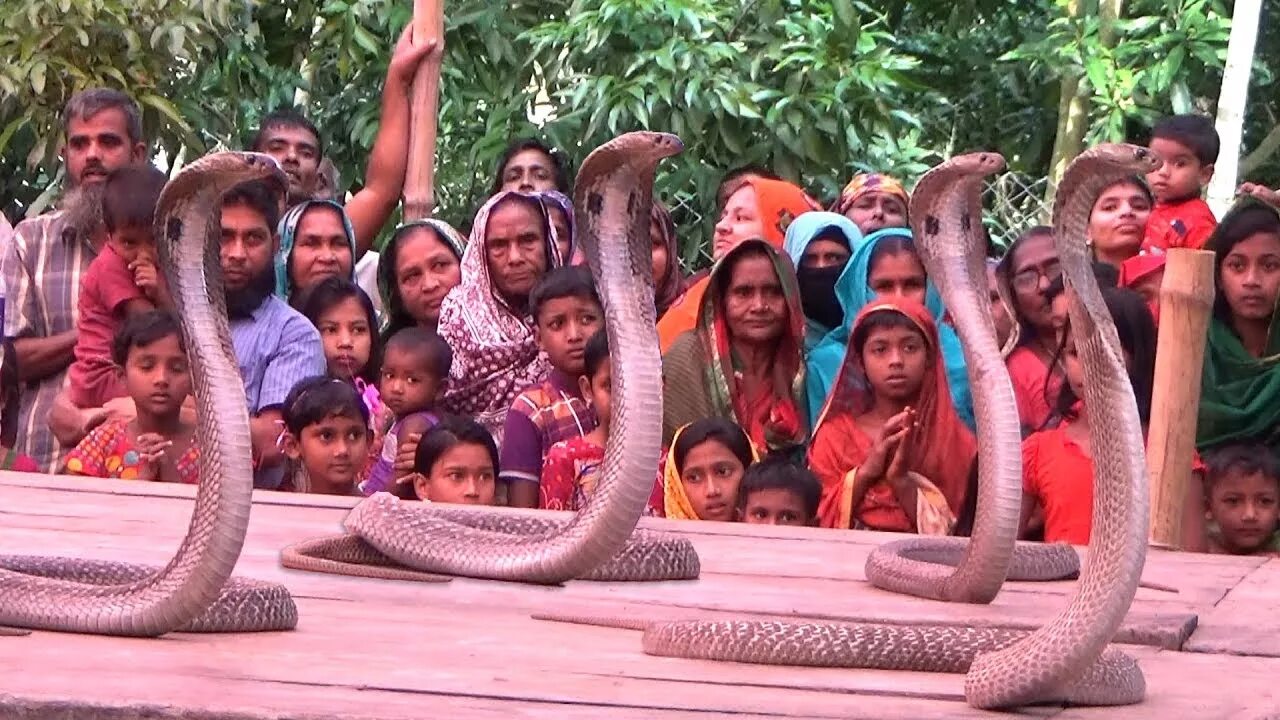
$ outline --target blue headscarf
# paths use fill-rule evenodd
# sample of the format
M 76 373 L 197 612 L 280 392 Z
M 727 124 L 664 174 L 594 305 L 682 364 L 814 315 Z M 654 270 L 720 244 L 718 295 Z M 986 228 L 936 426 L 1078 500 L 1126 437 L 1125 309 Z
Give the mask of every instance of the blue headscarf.
M 854 223 L 842 215 L 823 211 L 812 211 L 798 216 L 787 228 L 783 247 L 784 251 L 791 259 L 800 277 L 802 298 L 806 304 L 813 298 L 806 298 L 806 291 L 820 293 L 824 296 L 823 302 L 826 306 L 831 304 L 830 285 L 826 285 L 819 291 L 812 285 L 806 287 L 806 282 L 815 282 L 806 273 L 823 275 L 822 283 L 830 283 L 836 279 L 830 273 L 839 272 L 836 268 L 806 271 L 800 269 L 804 254 L 810 244 L 819 236 L 831 230 L 837 231 L 844 239 L 850 253 L 855 253 L 863 242 L 863 235 Z M 833 329 L 807 314 L 805 345 L 806 352 L 811 351 Z M 806 305 L 806 312 L 812 306 Z
M 852 323 L 860 311 L 876 297 L 869 285 L 870 261 L 881 240 L 895 237 L 912 238 L 911 231 L 904 228 L 886 228 L 868 235 L 854 253 L 836 285 L 836 293 L 845 314 L 844 324 L 827 334 L 808 355 L 807 386 L 811 422 L 815 423 L 841 367 L 848 347 Z M 954 328 L 941 321 L 946 309 L 934 284 L 927 280 L 925 306 L 938 326 L 941 349 L 945 364 L 948 383 L 957 413 L 971 429 L 975 425 L 969 385 L 962 347 Z
M 287 301 L 293 289 L 289 276 L 289 265 L 298 227 L 303 216 L 311 209 L 317 207 L 330 207 L 337 210 L 342 220 L 345 234 L 351 251 L 352 261 L 351 275 L 347 279 L 354 281 L 356 253 L 355 236 L 352 223 L 341 204 L 328 200 L 310 200 L 298 204 L 289 209 L 281 219 L 278 228 L 280 246 L 274 260 L 276 283 L 276 295 Z

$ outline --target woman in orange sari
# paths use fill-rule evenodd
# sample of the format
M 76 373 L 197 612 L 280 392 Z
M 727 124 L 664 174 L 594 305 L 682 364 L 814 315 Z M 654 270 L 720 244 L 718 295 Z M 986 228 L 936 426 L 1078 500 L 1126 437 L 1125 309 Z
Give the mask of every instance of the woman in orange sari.
M 934 321 L 927 309 L 906 298 L 873 302 L 862 310 L 853 324 L 845 360 L 818 423 L 809 457 L 810 468 L 824 484 L 818 519 L 823 527 L 865 529 L 938 535 L 951 534 L 962 509 L 977 448 L 975 437 L 960 419 L 952 403 Z

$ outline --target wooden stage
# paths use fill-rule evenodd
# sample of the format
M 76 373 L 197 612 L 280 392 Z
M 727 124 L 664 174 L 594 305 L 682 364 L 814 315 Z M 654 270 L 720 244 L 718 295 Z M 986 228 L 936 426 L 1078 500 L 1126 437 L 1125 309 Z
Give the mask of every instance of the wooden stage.
M 277 564 L 278 549 L 297 540 L 334 533 L 354 499 L 258 493 L 239 573 L 287 584 L 296 596 L 301 620 L 295 632 L 236 636 L 171 635 L 160 639 L 117 639 L 42 632 L 0 640 L 0 717 L 33 718 L 543 718 L 967 718 L 987 715 L 962 703 L 963 676 L 877 671 L 766 667 L 647 657 L 636 632 L 534 621 L 529 613 L 548 610 L 654 617 L 757 615 L 1036 626 L 1062 607 L 1074 583 L 1009 584 L 991 606 L 946 605 L 884 593 L 864 583 L 862 568 L 867 550 L 890 536 L 867 533 L 645 520 L 646 527 L 677 530 L 691 537 L 702 558 L 703 576 L 697 582 L 652 584 L 573 583 L 552 589 L 463 579 L 440 585 L 368 580 L 286 571 Z M 1280 716 L 1280 560 L 1151 552 L 1144 579 L 1178 588 L 1178 594 L 1141 589 L 1120 638 L 1139 659 L 1149 684 L 1147 702 L 1117 709 L 1038 707 L 1024 714 L 1060 718 L 1180 718 L 1249 720 Z M 190 517 L 192 487 L 0 473 L 0 554 L 56 554 L 161 564 L 169 558 Z

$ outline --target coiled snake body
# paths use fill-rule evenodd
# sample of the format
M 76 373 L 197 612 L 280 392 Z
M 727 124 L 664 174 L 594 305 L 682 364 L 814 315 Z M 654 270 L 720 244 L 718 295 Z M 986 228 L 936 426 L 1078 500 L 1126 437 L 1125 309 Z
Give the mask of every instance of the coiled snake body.
M 601 297 L 609 342 L 612 373 L 611 422 L 600 483 L 586 506 L 567 522 L 403 501 L 387 493 L 378 493 L 357 505 L 344 521 L 348 536 L 319 539 L 288 548 L 280 554 L 282 565 L 292 568 L 361 576 L 428 579 L 421 572 L 556 585 L 575 578 L 606 580 L 647 580 L 696 578 L 700 567 L 693 546 L 683 538 L 633 532 L 654 485 L 661 448 L 661 359 L 658 351 L 649 229 L 654 175 L 659 161 L 683 150 L 682 142 L 671 134 L 640 132 L 623 135 L 594 150 L 583 163 L 575 184 L 575 214 L 580 226 L 580 238 Z
M 1055 207 L 1055 233 L 1062 269 L 1071 294 L 1072 331 L 1084 369 L 1095 475 L 1090 561 L 1066 610 L 1035 632 L 967 627 L 731 621 L 656 622 L 632 619 L 537 616 L 546 619 L 644 630 L 644 652 L 657 655 L 766 664 L 871 668 L 966 673 L 965 699 L 978 708 L 1004 708 L 1044 702 L 1110 706 L 1140 702 L 1145 694 L 1144 678 L 1133 659 L 1108 646 L 1135 595 L 1145 555 L 1147 504 L 1142 430 L 1114 326 L 1092 273 L 1084 235 L 1093 202 L 1102 189 L 1120 179 L 1153 170 L 1159 163 L 1146 149 L 1126 145 L 1102 145 L 1086 151 L 1066 170 Z M 868 556 L 867 579 L 887 589 L 931 598 L 975 602 L 989 602 L 1008 575 L 1047 578 L 1070 574 L 1079 564 L 1070 548 L 1015 546 L 1021 492 L 1020 438 L 1011 388 L 996 343 L 990 316 L 981 238 L 979 180 L 1003 165 L 998 155 L 978 154 L 956 158 L 929 172 L 914 190 L 910 212 L 922 253 L 964 342 L 978 419 L 981 471 L 977 520 L 972 540 L 915 538 L 888 544 Z
M 199 424 L 193 441 L 199 446 L 199 485 L 189 530 L 171 562 L 164 568 L 79 559 L 0 556 L 0 625 L 32 629 L 130 636 L 156 636 L 175 631 L 231 632 L 292 629 L 297 623 L 297 610 L 285 587 L 231 577 L 247 531 L 252 492 L 251 443 L 243 383 L 231 343 L 222 285 L 217 225 L 222 194 L 244 181 L 269 180 L 283 186 L 285 176 L 271 157 L 252 153 L 220 153 L 204 157 L 183 169 L 164 189 L 155 214 L 160 260 L 177 307 L 190 363 Z

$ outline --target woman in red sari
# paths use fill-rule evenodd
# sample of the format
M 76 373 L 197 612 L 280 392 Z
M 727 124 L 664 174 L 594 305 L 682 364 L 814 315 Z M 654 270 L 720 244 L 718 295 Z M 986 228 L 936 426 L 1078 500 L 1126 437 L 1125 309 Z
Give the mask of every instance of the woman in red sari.
M 975 438 L 960 419 L 952 403 L 934 321 L 927 309 L 905 298 L 873 302 L 863 309 L 854 322 L 844 362 L 819 421 L 809 456 L 810 467 L 824 484 L 818 519 L 823 527 L 854 528 L 939 535 L 952 533 L 963 505 L 977 447 Z

